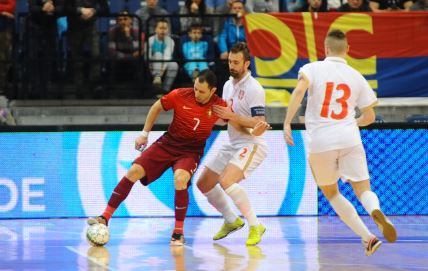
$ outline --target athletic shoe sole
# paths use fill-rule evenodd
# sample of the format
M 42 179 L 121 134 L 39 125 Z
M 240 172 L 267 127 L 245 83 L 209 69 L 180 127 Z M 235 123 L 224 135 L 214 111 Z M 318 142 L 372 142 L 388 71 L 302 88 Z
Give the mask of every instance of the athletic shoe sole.
M 380 210 L 374 210 L 371 214 L 375 222 L 383 234 L 385 239 L 389 242 L 395 242 L 397 238 L 397 235 L 396 230 L 394 226 L 386 217 Z
M 217 239 L 213 238 L 214 241 L 215 239 L 215 241 L 223 239 L 230 235 L 232 233 L 237 231 L 245 226 L 245 223 L 243 223 L 240 227 L 236 228 L 233 230 L 229 232 L 223 237 Z

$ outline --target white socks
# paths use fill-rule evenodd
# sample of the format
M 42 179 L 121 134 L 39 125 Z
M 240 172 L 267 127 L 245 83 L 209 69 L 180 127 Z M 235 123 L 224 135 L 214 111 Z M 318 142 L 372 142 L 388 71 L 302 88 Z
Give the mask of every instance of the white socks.
M 225 190 L 225 191 L 230 197 L 241 212 L 243 216 L 247 219 L 250 226 L 257 226 L 260 224 L 254 212 L 251 207 L 248 197 L 246 193 L 239 184 L 235 183 Z
M 213 189 L 204 194 L 207 198 L 209 203 L 220 212 L 223 216 L 227 223 L 234 223 L 237 218 L 237 217 L 229 205 L 224 191 L 220 186 L 218 183 Z
M 365 241 L 368 242 L 373 235 L 370 232 L 366 226 L 358 215 L 354 207 L 344 196 L 340 193 L 334 197 L 329 201 L 335 211 L 339 216 L 343 222 Z
M 362 193 L 360 197 L 360 201 L 365 209 L 370 216 L 374 209 L 376 209 L 380 210 L 380 205 L 379 200 L 377 196 L 374 192 L 370 191 L 366 191 Z

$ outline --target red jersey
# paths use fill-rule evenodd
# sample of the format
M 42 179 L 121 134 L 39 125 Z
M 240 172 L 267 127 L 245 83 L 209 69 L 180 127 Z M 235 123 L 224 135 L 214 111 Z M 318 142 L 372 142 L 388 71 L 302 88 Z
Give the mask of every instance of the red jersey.
M 14 14 L 16 9 L 16 0 L 0 0 L 0 13 L 3 12 L 8 12 Z
M 209 102 L 205 104 L 201 104 L 196 101 L 193 88 L 180 88 L 172 91 L 161 98 L 161 102 L 163 109 L 167 111 L 173 109 L 174 111 L 173 120 L 168 129 L 168 131 L 160 140 L 172 144 L 181 149 L 188 149 L 193 152 L 198 151 L 202 153 L 207 139 L 209 137 L 214 125 L 219 118 L 212 112 L 212 106 L 215 105 L 228 106 L 225 101 L 215 94 L 211 98 Z

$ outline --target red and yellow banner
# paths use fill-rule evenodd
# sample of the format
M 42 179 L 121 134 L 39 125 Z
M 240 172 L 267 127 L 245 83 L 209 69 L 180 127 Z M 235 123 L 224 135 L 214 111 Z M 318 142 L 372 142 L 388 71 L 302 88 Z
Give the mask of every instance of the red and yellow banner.
M 258 13 L 250 14 L 245 17 L 246 32 L 248 45 L 253 56 L 252 69 L 258 79 L 266 89 L 268 102 L 288 103 L 289 92 L 295 87 L 298 69 L 306 63 L 324 59 L 324 40 L 327 33 L 333 29 L 340 29 L 346 33 L 350 46 L 350 50 L 347 59 L 348 63 L 362 73 L 377 92 L 379 97 L 404 96 L 428 96 L 428 30 L 428 13 L 424 12 L 384 13 L 278 13 L 268 14 Z

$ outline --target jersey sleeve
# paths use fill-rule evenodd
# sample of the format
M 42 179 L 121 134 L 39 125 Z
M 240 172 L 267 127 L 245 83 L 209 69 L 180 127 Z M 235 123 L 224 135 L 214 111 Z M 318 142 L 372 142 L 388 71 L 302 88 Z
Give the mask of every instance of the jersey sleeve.
M 265 92 L 263 88 L 260 84 L 254 85 L 255 89 L 251 92 L 253 94 L 248 97 L 248 104 L 251 111 L 251 115 L 252 117 L 259 116 L 265 116 Z
M 357 105 L 359 109 L 363 111 L 368 108 L 375 106 L 377 103 L 377 98 L 374 91 L 373 90 L 370 86 L 368 82 L 365 80 L 363 76 L 361 76 L 361 88 L 362 88 L 359 96 L 357 100 Z
M 163 98 L 160 99 L 162 107 L 166 111 L 173 109 L 177 103 L 178 93 L 178 89 L 176 89 L 165 95 L 161 97 Z
M 309 85 L 311 85 L 313 81 L 313 77 L 312 70 L 311 66 L 309 64 L 305 64 L 304 66 L 299 69 L 298 75 L 298 79 L 302 78 L 300 77 L 304 77 L 309 81 Z

